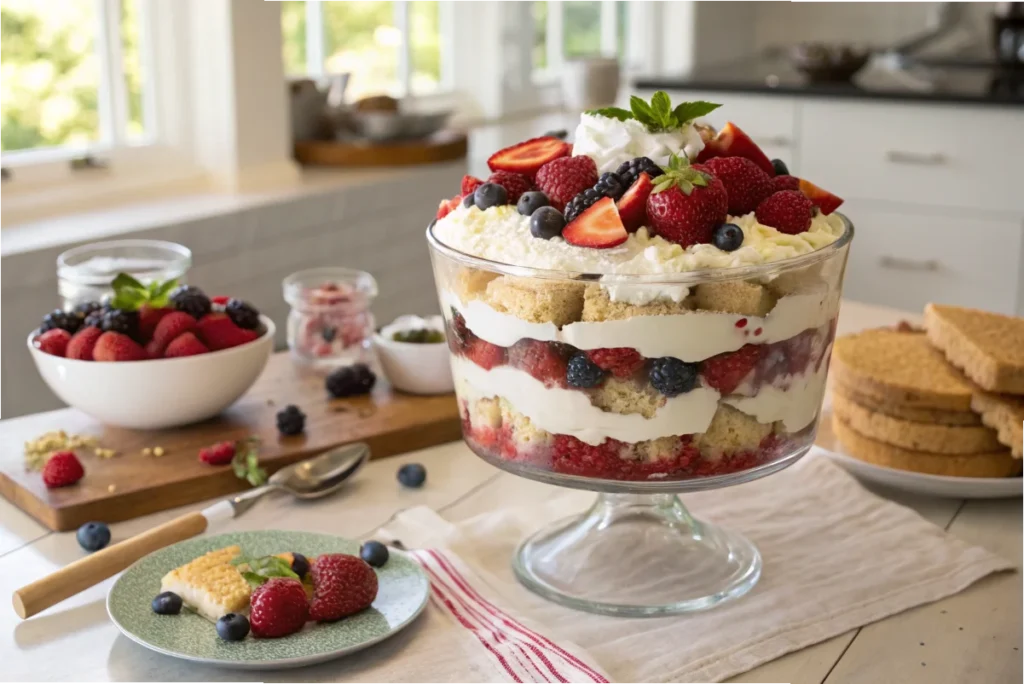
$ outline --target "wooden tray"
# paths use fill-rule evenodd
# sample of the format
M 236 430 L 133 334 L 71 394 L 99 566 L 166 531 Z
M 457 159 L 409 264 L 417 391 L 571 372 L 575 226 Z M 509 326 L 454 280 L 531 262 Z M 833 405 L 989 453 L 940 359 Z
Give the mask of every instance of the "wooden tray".
M 230 466 L 214 467 L 197 461 L 198 449 L 219 441 L 241 439 L 255 434 L 262 438 L 261 462 L 269 474 L 290 463 L 349 442 L 367 441 L 375 458 L 394 455 L 460 439 L 460 420 L 454 395 L 422 397 L 393 392 L 381 379 L 370 397 L 331 400 L 324 389 L 324 375 L 295 364 L 286 352 L 274 354 L 260 379 L 242 399 L 217 418 L 188 427 L 158 431 L 139 431 L 107 427 L 71 408 L 0 421 L 0 494 L 46 526 L 57 531 L 71 530 L 90 520 L 116 522 L 240 491 L 249 485 L 235 477 Z M 48 491 L 38 471 L 26 471 L 23 458 L 24 443 L 54 430 L 97 436 L 103 447 L 115 449 L 119 454 L 106 460 L 85 449 L 77 451 L 87 473 L 77 485 Z M 278 436 L 275 413 L 289 403 L 297 404 L 307 415 L 305 434 L 293 437 Z M 161 446 L 167 453 L 161 457 L 142 455 L 142 448 Z
M 363 167 L 413 165 L 434 163 L 464 158 L 468 152 L 467 137 L 464 133 L 452 131 L 441 131 L 426 139 L 388 143 L 321 141 L 303 141 L 295 143 L 294 154 L 299 163 L 314 165 Z

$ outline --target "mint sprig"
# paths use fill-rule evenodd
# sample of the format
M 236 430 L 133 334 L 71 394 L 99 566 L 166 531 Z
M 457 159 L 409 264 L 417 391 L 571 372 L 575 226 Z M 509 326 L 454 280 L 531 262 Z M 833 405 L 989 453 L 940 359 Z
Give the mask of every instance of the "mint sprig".
M 236 451 L 231 463 L 235 476 L 249 482 L 253 487 L 263 485 L 267 480 L 267 472 L 259 466 L 259 455 L 260 439 L 255 435 L 240 441 L 236 445 Z
M 668 94 L 663 91 L 656 91 L 652 97 L 650 103 L 637 96 L 630 97 L 630 110 L 614 107 L 589 110 L 588 114 L 606 117 L 622 121 L 636 120 L 643 124 L 650 132 L 661 132 L 675 130 L 689 125 L 694 119 L 705 116 L 722 105 L 705 101 L 684 102 L 673 108 Z
M 660 193 L 677 186 L 685 195 L 690 195 L 696 187 L 707 187 L 710 178 L 703 173 L 691 167 L 687 158 L 675 155 L 671 155 L 669 162 L 663 174 L 652 180 L 653 185 L 652 194 Z
M 117 275 L 111 284 L 114 291 L 114 295 L 111 301 L 111 307 L 129 311 L 135 311 L 145 305 L 155 308 L 162 308 L 167 306 L 169 302 L 169 293 L 179 284 L 176 278 L 164 282 L 154 281 L 145 285 L 129 274 L 121 272 Z
M 296 579 L 300 579 L 299 575 L 292 570 L 288 562 L 282 558 L 275 556 L 267 556 L 255 558 L 250 558 L 243 556 L 238 556 L 230 562 L 238 568 L 243 578 L 254 588 L 261 585 L 271 578 L 278 577 L 284 577 Z

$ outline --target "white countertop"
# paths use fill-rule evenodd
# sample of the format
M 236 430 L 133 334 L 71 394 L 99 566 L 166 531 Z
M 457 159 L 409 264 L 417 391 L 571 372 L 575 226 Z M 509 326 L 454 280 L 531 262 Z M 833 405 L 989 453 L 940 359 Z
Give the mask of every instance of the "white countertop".
M 731 680 L 743 682 L 785 681 L 802 683 L 949 682 L 1019 682 L 1022 678 L 1022 577 L 1019 571 L 986 578 L 959 594 L 897 615 L 783 657 Z M 318 502 L 298 503 L 282 494 L 269 496 L 243 516 L 224 525 L 219 531 L 275 528 L 325 532 L 354 538 L 367 537 L 399 510 L 426 504 L 450 520 L 459 521 L 490 509 L 499 496 L 513 490 L 518 504 L 545 500 L 553 488 L 496 470 L 473 455 L 460 441 L 398 457 L 372 462 L 338 495 Z M 238 680 L 243 679 L 325 681 L 352 680 L 352 667 L 342 672 L 332 663 L 301 670 L 250 674 L 198 666 L 152 653 L 122 637 L 107 617 L 104 600 L 113 578 L 24 622 L 9 608 L 0 608 L 0 660 L 4 681 L 57 681 Z M 879 492 L 918 511 L 926 519 L 969 543 L 980 545 L 1020 564 L 1022 551 L 1021 500 L 970 501 L 927 498 L 892 492 Z M 72 533 L 52 533 L 0 498 L 0 593 L 6 594 L 84 555 Z M 840 317 L 839 334 L 916 317 L 892 310 L 844 301 Z M 115 542 L 205 504 L 199 504 L 112 525 Z M 396 469 L 405 462 L 422 462 L 429 472 L 427 484 L 420 490 L 402 489 L 395 480 Z M 350 657 L 357 670 L 359 659 L 382 657 L 383 644 Z M 417 638 L 415 626 L 391 641 Z M 21 460 L 21 454 L 2 454 L 0 458 Z

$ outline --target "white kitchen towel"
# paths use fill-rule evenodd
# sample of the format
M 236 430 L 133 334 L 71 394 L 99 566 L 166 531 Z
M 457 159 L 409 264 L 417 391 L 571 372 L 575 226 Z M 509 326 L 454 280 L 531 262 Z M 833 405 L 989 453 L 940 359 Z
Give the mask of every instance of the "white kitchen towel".
M 380 532 L 380 538 L 400 540 L 407 548 L 423 549 L 416 555 L 423 559 L 438 553 L 462 570 L 470 588 L 464 592 L 480 594 L 551 643 L 571 645 L 573 655 L 613 681 L 717 682 L 779 657 L 904 610 L 954 594 L 988 574 L 1015 567 L 1012 562 L 951 537 L 913 511 L 866 491 L 848 474 L 825 458 L 807 458 L 788 470 L 749 484 L 685 496 L 684 501 L 695 515 L 746 534 L 759 548 L 764 562 L 761 579 L 748 595 L 704 612 L 666 618 L 626 619 L 585 614 L 548 602 L 516 583 L 509 563 L 517 542 L 549 522 L 581 511 L 588 503 L 587 493 L 564 491 L 542 504 L 516 508 L 515 492 L 492 494 L 492 511 L 453 525 L 424 506 L 401 513 Z M 510 633 L 479 614 L 473 630 L 463 625 L 464 633 L 493 629 L 492 640 L 499 641 Z M 474 634 L 479 658 L 498 662 Z M 494 666 L 495 681 L 516 681 L 499 666 Z M 463 680 L 461 673 L 452 671 L 451 680 Z M 454 586 L 444 590 L 456 595 Z

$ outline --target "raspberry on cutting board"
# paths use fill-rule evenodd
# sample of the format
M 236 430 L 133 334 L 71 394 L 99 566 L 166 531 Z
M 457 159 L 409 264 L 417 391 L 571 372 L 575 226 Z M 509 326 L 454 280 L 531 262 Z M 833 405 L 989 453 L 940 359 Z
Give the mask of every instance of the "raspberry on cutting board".
M 84 475 L 84 468 L 73 451 L 61 451 L 53 454 L 49 457 L 42 471 L 42 478 L 46 487 L 51 489 L 73 485 L 79 481 Z

